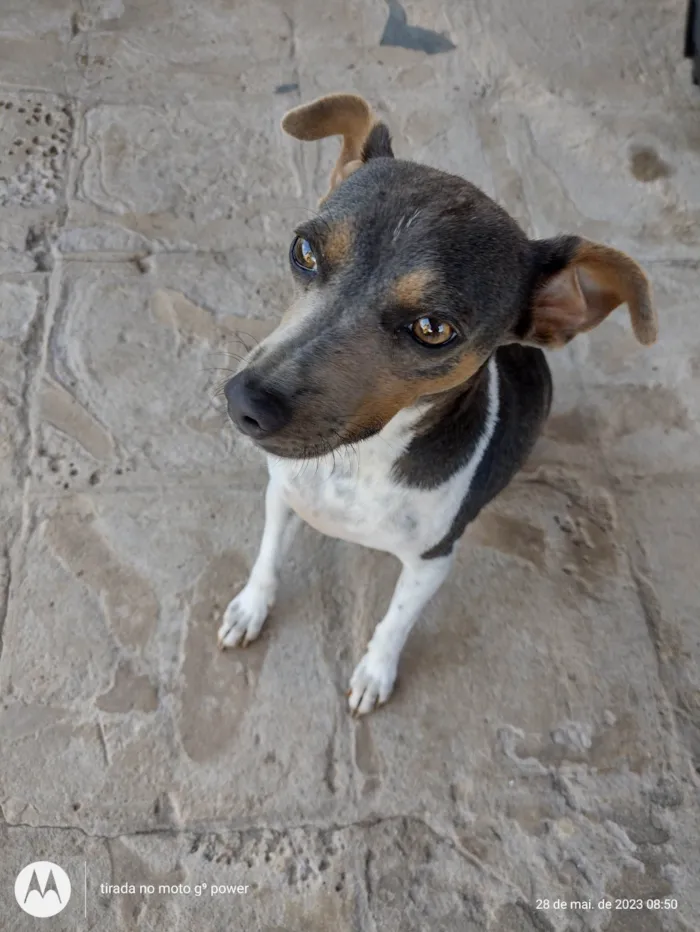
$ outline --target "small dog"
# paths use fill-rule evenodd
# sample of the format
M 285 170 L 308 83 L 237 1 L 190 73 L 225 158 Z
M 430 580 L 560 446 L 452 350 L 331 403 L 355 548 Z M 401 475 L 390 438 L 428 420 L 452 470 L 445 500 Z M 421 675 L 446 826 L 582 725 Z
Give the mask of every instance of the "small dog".
M 300 518 L 324 534 L 394 554 L 403 565 L 391 602 L 350 680 L 349 705 L 354 714 L 368 713 L 393 691 L 401 650 L 420 613 L 448 575 L 456 542 L 483 507 L 507 485 L 529 455 L 549 412 L 553 384 L 542 348 L 556 348 L 598 325 L 618 304 L 627 303 L 635 335 L 643 345 L 655 342 L 657 327 L 649 284 L 641 268 L 626 254 L 572 235 L 533 242 L 487 195 L 459 177 L 394 157 L 390 134 L 361 97 L 335 93 L 288 112 L 281 125 L 292 137 L 309 141 L 340 134 L 344 143 L 317 216 L 297 227 L 288 257 L 299 294 L 276 330 L 251 352 L 225 389 L 230 419 L 268 455 L 269 476 L 261 547 L 246 585 L 227 607 L 218 635 L 221 648 L 248 644 L 258 636 L 275 597 L 280 565 Z

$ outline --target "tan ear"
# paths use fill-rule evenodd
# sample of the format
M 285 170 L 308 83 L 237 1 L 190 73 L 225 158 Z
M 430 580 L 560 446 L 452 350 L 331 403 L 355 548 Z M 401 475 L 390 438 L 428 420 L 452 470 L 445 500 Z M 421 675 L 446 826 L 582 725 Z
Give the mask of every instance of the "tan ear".
M 533 295 L 529 325 L 524 337 L 525 342 L 551 347 L 563 346 L 578 334 L 593 329 L 607 317 L 609 313 L 623 303 L 627 304 L 635 336 L 642 344 L 651 345 L 657 338 L 657 318 L 652 303 L 651 286 L 644 272 L 636 262 L 620 251 L 576 237 L 563 237 L 552 241 L 542 241 L 536 244 L 540 251 L 548 252 L 546 265 L 553 266 L 558 269 L 549 274 L 545 271 L 543 281 L 536 287 Z
M 300 106 L 288 112 L 282 119 L 282 127 L 285 132 L 299 140 L 312 141 L 335 135 L 341 135 L 343 139 L 342 149 L 331 175 L 329 193 L 358 168 L 362 165 L 365 158 L 363 150 L 372 130 L 379 122 L 366 101 L 357 95 L 338 93 L 319 98 L 311 103 Z

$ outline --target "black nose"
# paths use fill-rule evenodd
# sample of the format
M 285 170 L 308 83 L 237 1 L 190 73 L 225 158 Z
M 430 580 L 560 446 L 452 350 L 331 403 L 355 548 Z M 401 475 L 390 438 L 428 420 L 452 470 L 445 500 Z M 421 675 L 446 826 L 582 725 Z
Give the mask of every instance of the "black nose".
M 249 373 L 244 371 L 229 380 L 224 389 L 224 393 L 227 400 L 229 416 L 241 431 L 255 439 L 274 433 L 282 429 L 291 419 L 291 410 L 283 398 L 269 390 L 262 387 Z

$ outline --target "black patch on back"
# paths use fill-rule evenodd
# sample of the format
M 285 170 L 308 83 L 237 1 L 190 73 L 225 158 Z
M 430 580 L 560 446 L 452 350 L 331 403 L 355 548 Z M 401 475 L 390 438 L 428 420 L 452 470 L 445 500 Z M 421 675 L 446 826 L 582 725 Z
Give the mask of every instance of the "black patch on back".
M 495 355 L 499 379 L 498 418 L 493 436 L 483 456 L 467 494 L 461 504 L 446 536 L 421 556 L 424 560 L 448 555 L 468 524 L 475 519 L 483 507 L 505 488 L 527 459 L 539 435 L 550 409 L 552 394 L 551 374 L 543 352 L 535 348 L 512 344 L 498 349 Z M 415 453 L 417 459 L 412 468 L 417 478 L 431 470 L 441 483 L 455 473 L 454 464 L 464 462 L 475 447 L 484 426 L 487 410 L 483 395 L 474 399 L 477 411 L 464 410 L 460 418 L 450 425 L 448 447 L 439 454 L 426 447 Z
M 373 158 L 384 157 L 394 158 L 390 133 L 388 127 L 381 122 L 374 125 L 365 141 L 362 152 L 362 161 L 365 162 Z

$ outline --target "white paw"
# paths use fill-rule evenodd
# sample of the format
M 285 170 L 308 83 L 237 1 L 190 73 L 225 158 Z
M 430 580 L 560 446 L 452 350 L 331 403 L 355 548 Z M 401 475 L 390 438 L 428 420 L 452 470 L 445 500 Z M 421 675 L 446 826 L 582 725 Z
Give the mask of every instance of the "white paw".
M 218 632 L 218 642 L 221 649 L 239 646 L 246 646 L 258 637 L 274 599 L 274 592 L 268 587 L 253 585 L 249 582 L 244 588 L 229 604 L 224 614 L 222 623 Z
M 374 652 L 370 647 L 354 670 L 350 681 L 349 704 L 350 709 L 353 714 L 361 715 L 369 713 L 379 704 L 386 702 L 392 692 L 396 677 L 397 667 L 397 660 L 392 657 Z

